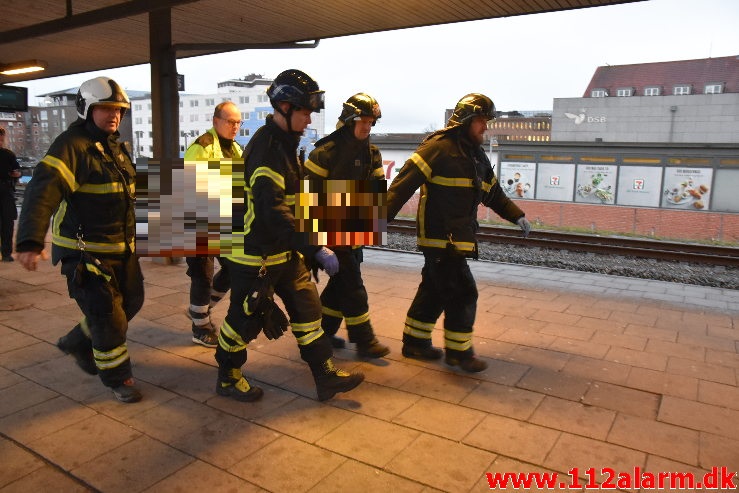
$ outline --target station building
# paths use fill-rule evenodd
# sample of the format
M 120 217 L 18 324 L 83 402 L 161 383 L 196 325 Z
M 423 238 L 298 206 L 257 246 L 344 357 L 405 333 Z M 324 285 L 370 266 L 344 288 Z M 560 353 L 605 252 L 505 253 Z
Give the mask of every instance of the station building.
M 730 143 L 739 144 L 739 56 L 614 66 L 602 66 L 597 68 L 582 97 L 576 98 L 555 98 L 553 103 L 552 122 L 552 142 L 654 143 L 725 144 Z
M 718 58 L 598 67 L 581 98 L 554 98 L 550 143 L 503 141 L 497 147 L 497 175 L 506 193 L 521 204 L 530 219 L 544 225 L 669 238 L 739 243 L 739 122 L 739 56 Z

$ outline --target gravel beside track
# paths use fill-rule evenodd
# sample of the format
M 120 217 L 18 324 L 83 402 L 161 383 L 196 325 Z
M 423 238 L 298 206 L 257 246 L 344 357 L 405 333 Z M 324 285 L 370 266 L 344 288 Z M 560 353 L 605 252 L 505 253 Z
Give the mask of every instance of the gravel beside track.
M 479 260 L 538 266 L 622 276 L 730 289 L 739 289 L 739 269 L 732 267 L 713 266 L 694 263 L 664 261 L 632 257 L 568 251 L 562 250 L 522 247 L 499 244 L 480 243 Z M 415 236 L 398 233 L 388 233 L 388 243 L 385 248 L 408 251 L 417 251 Z

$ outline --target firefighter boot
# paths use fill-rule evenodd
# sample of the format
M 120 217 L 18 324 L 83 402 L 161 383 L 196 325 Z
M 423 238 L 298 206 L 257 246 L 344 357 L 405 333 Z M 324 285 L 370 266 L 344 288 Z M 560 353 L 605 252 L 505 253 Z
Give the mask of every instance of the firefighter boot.
M 117 400 L 124 403 L 133 403 L 141 401 L 142 397 L 142 394 L 136 386 L 133 378 L 128 378 L 118 386 L 112 387 L 112 391 Z
M 328 359 L 322 363 L 309 365 L 313 374 L 319 401 L 325 401 L 332 398 L 337 393 L 346 392 L 351 390 L 358 386 L 364 379 L 363 373 L 350 373 L 335 367 L 331 359 Z
M 251 385 L 244 377 L 240 369 L 236 368 L 229 369 L 229 376 L 226 378 L 222 378 L 220 369 L 216 389 L 216 393 L 222 396 L 231 397 L 238 401 L 245 402 L 251 402 L 259 400 L 263 395 L 263 390 L 259 387 Z
M 358 356 L 365 358 L 381 358 L 390 353 L 389 347 L 382 344 L 378 341 L 376 337 L 374 337 L 369 342 L 358 342 L 356 345 Z
M 335 335 L 329 335 L 329 339 L 333 348 L 339 349 L 343 349 L 346 345 L 346 341 L 342 338 Z
M 445 363 L 450 366 L 458 366 L 466 372 L 471 373 L 481 372 L 488 368 L 488 364 L 484 361 L 475 357 L 473 351 L 457 351 L 446 349 Z
M 70 336 L 69 334 L 60 338 L 57 343 L 57 347 L 63 352 L 73 356 L 77 365 L 86 373 L 93 375 L 99 374 L 95 363 L 92 350 L 91 344 L 88 343 L 90 347 L 88 348 L 83 348 L 81 344 L 75 344 L 70 340 Z
M 439 360 L 443 355 L 443 351 L 439 348 L 435 347 L 430 344 L 426 345 L 421 345 L 411 344 L 404 342 L 402 349 L 402 354 L 404 357 L 421 360 Z
M 338 349 L 342 349 L 346 347 L 346 342 L 343 338 L 336 336 L 341 324 L 341 319 L 324 313 L 322 320 L 322 329 L 329 339 L 332 347 Z

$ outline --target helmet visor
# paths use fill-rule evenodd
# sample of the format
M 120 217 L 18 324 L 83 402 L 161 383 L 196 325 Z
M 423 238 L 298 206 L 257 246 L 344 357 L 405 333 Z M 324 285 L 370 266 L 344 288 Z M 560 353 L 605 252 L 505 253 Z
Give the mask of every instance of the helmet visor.
M 323 91 L 318 91 L 308 94 L 308 100 L 309 104 L 312 111 L 317 112 L 324 108 L 324 100 L 325 96 Z

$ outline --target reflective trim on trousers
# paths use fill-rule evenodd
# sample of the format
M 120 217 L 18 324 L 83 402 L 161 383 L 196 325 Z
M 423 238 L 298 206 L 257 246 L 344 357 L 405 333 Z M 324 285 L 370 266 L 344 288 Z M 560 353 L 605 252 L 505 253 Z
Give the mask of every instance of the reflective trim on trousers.
M 109 351 L 100 351 L 94 348 L 93 349 L 93 354 L 97 368 L 101 370 L 109 370 L 117 367 L 129 360 L 129 357 L 126 344 L 125 343 Z
M 224 350 L 228 352 L 236 352 L 245 350 L 247 346 L 239 334 L 224 320 L 220 329 L 219 336 L 219 346 Z
M 354 326 L 366 323 L 370 320 L 369 312 L 364 312 L 366 313 L 353 317 L 345 317 L 346 322 L 347 326 L 352 325 Z
M 310 344 L 322 336 L 325 333 L 321 327 L 321 320 L 319 319 L 315 321 L 303 323 L 299 323 L 291 322 L 291 329 L 297 341 L 298 345 L 303 346 Z
M 84 334 L 88 339 L 91 339 L 91 336 L 89 324 L 88 320 L 86 316 L 82 316 L 84 317 L 79 321 L 80 328 Z
M 435 326 L 435 322 L 422 322 L 407 316 L 404 328 L 404 334 L 420 339 L 431 339 L 432 335 L 431 334 Z
M 466 351 L 472 348 L 472 332 L 456 332 L 445 329 L 444 333 L 445 335 L 445 348 L 460 351 Z
M 323 306 L 322 309 L 322 314 L 325 315 L 337 318 L 343 318 L 343 313 L 339 311 Z

